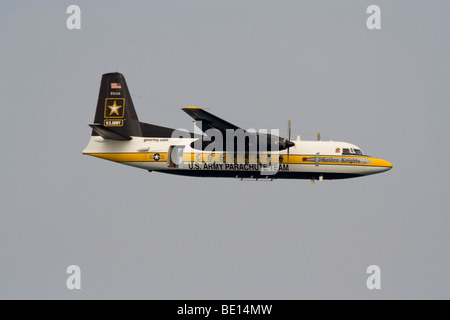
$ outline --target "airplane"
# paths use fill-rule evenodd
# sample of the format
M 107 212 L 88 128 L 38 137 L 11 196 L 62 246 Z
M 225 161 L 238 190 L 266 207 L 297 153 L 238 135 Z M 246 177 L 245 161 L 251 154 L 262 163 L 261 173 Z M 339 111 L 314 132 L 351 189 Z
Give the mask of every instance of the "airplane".
M 202 130 L 201 134 L 139 122 L 124 76 L 118 72 L 103 74 L 94 121 L 90 126 L 92 130 L 91 138 L 83 154 L 92 156 L 147 170 L 178 175 L 201 177 L 231 177 L 243 180 L 308 179 L 314 181 L 341 179 L 360 177 L 387 171 L 392 168 L 392 164 L 385 160 L 365 155 L 358 146 L 347 142 L 321 141 L 319 133 L 317 141 L 302 141 L 299 136 L 294 142 L 290 138 L 290 120 L 288 124 L 287 138 L 280 137 L 277 130 L 244 130 L 226 121 L 199 107 L 186 107 L 181 109 L 195 120 L 195 124 Z

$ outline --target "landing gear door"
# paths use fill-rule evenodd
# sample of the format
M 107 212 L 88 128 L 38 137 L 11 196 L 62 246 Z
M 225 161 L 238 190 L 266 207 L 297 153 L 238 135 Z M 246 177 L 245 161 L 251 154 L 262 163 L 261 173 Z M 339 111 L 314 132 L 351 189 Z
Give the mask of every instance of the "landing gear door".
M 182 146 L 170 146 L 169 149 L 167 160 L 168 167 L 173 168 L 182 168 L 183 166 L 184 145 Z

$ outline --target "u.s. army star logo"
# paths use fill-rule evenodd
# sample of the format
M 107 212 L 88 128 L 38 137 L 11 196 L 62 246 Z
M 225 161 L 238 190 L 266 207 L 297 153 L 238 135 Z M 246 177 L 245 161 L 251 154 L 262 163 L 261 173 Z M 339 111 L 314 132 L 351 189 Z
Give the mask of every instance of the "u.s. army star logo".
M 108 106 L 111 110 L 109 114 L 111 116 L 113 114 L 117 114 L 115 115 L 119 116 L 119 112 L 117 111 L 123 106 L 120 106 L 116 105 L 116 101 L 115 100 L 112 106 Z
M 162 158 L 159 153 L 156 153 L 150 157 L 156 161 L 160 160 Z
M 124 98 L 107 98 L 105 101 L 105 112 L 104 117 L 107 118 L 123 118 L 124 116 L 125 100 Z

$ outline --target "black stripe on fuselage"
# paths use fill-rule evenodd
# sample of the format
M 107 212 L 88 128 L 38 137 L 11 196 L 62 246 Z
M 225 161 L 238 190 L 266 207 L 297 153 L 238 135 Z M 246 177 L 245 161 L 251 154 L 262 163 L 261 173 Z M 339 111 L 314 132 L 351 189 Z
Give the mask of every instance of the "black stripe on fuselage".
M 259 171 L 247 172 L 249 171 L 226 171 L 204 170 L 188 170 L 179 169 L 175 170 L 155 170 L 155 172 L 160 172 L 170 174 L 186 176 L 201 177 L 231 178 L 243 178 L 266 179 L 309 179 L 307 180 L 315 179 L 319 180 L 319 176 L 323 176 L 323 180 L 332 180 L 353 178 L 363 176 L 358 174 L 336 173 L 319 173 L 297 172 L 277 172 L 276 174 L 272 175 L 263 174 Z M 151 172 L 153 170 L 148 170 Z

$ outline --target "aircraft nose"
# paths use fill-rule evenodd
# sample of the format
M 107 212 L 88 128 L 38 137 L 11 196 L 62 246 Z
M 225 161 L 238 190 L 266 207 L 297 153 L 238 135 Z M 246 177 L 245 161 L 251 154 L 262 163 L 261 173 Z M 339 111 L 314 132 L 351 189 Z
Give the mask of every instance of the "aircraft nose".
M 382 159 L 378 159 L 378 165 L 384 169 L 384 171 L 387 171 L 393 168 L 393 165 L 389 162 L 387 161 Z

